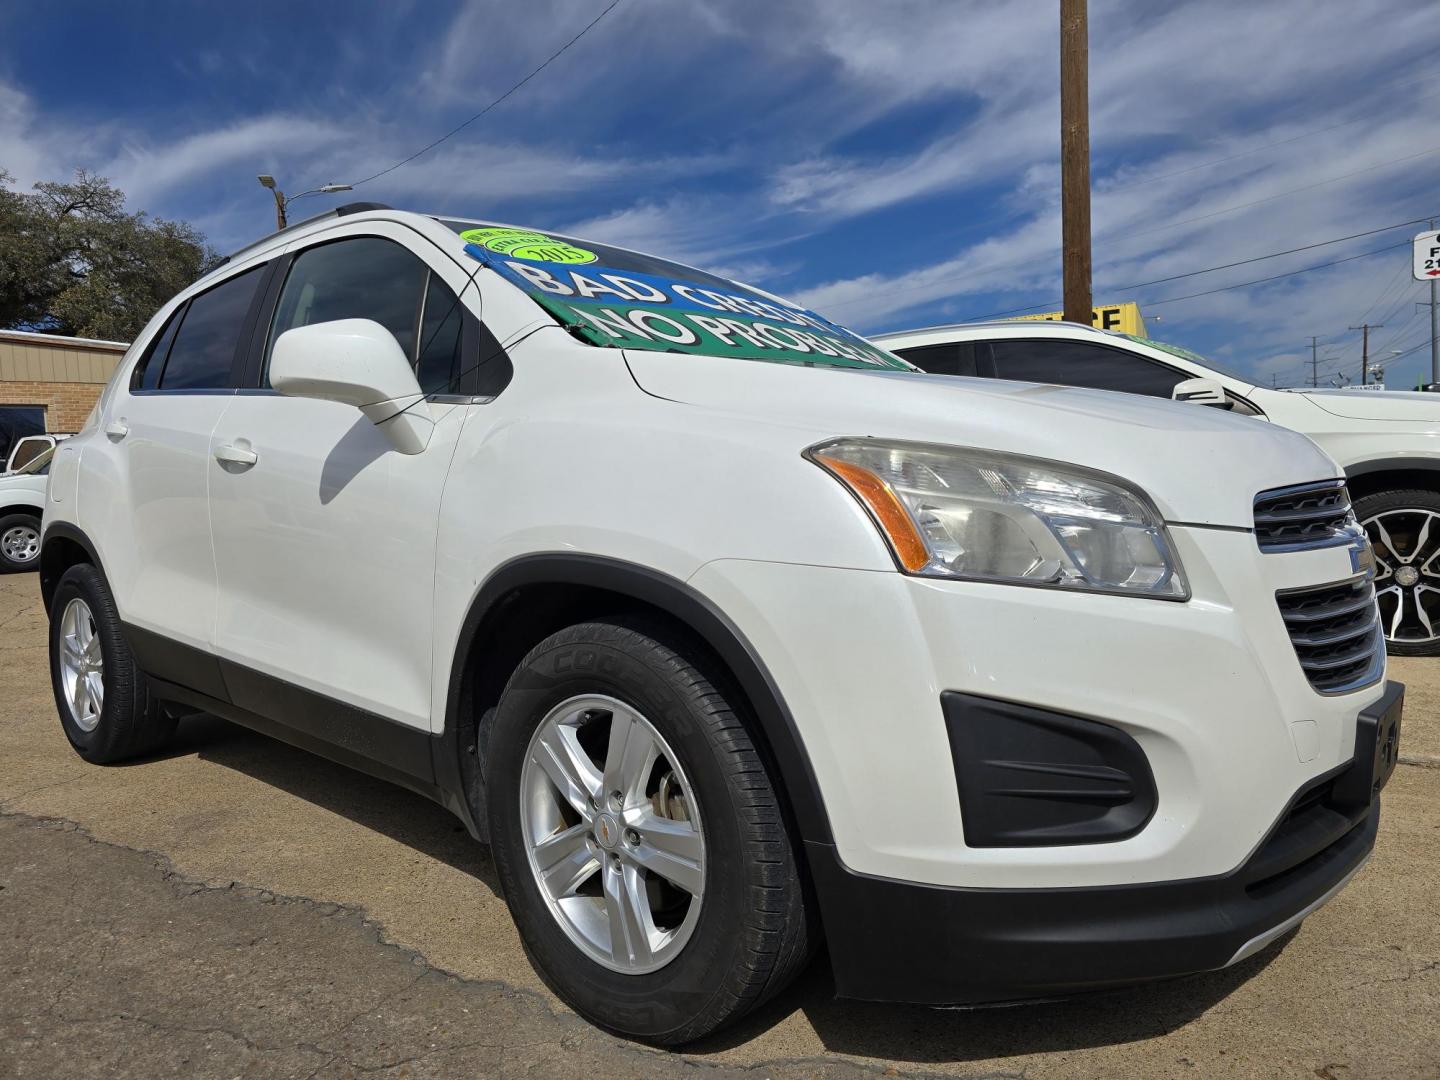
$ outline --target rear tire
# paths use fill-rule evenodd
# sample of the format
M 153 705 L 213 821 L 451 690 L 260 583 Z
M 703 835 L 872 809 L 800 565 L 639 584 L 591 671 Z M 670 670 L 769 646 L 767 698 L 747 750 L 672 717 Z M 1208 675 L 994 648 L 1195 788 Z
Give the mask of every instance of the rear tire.
M 500 883 L 530 958 L 544 981 L 583 1017 L 620 1035 L 664 1045 L 686 1043 L 730 1023 L 783 988 L 806 963 L 814 941 L 800 865 L 771 776 L 735 708 L 723 675 L 688 634 L 659 622 L 619 617 L 570 626 L 535 646 L 513 673 L 497 707 L 486 759 L 490 832 Z M 650 840 L 693 826 L 686 873 L 651 857 Z M 546 867 L 554 843 L 568 833 L 577 842 L 562 885 Z M 577 786 L 556 782 L 552 746 L 561 746 Z M 633 769 L 615 747 L 648 746 Z M 642 910 L 633 924 L 616 912 Z M 625 769 L 644 778 L 637 784 L 626 777 Z
M 38 567 L 41 521 L 39 516 L 22 513 L 13 513 L 0 517 L 0 573 L 10 573 L 30 571 Z
M 138 670 L 123 633 L 122 625 L 106 582 L 95 566 L 80 564 L 69 568 L 58 582 L 51 602 L 49 644 L 52 685 L 63 731 L 78 754 L 90 763 L 107 764 L 154 752 L 173 737 L 177 723 L 151 694 L 145 676 Z

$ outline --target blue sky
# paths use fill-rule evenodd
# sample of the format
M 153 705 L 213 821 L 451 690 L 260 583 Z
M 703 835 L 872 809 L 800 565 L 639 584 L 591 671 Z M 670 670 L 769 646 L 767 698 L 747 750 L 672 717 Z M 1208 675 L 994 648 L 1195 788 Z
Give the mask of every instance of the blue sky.
M 717 269 L 804 302 L 864 333 L 958 320 L 1059 300 L 1057 13 L 1055 0 L 623 0 L 609 18 L 516 95 L 441 147 L 350 195 L 309 197 L 292 208 L 296 218 L 352 198 L 564 230 Z M 1419 346 L 1429 334 L 1405 247 L 1264 285 L 1166 304 L 1163 300 L 1373 251 L 1408 239 L 1416 225 L 1168 284 L 1127 291 L 1120 287 L 1440 214 L 1440 11 L 1434 0 L 1279 0 L 1172 4 L 1141 0 L 1090 0 L 1096 302 L 1139 300 L 1151 332 L 1281 383 L 1300 380 L 1311 334 L 1321 336 L 1322 370 L 1359 374 L 1359 334 L 1347 326 L 1369 319 L 1376 355 Z M 601 11 L 599 0 L 476 0 L 470 3 L 219 4 L 93 2 L 11 5 L 0 13 L 0 163 L 22 186 L 89 167 L 121 184 L 135 209 L 194 222 L 224 251 L 272 228 L 273 205 L 253 177 L 269 171 L 288 192 L 365 177 L 417 150 L 510 86 Z M 1411 386 L 1429 362 L 1425 347 L 1395 362 L 1386 383 Z

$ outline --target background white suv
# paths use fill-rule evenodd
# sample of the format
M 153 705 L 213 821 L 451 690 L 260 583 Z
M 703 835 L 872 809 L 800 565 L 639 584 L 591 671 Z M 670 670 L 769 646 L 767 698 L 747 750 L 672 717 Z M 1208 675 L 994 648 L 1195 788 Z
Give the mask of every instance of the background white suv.
M 1262 386 L 1190 351 L 1166 343 L 1072 323 L 1017 320 L 927 328 L 880 335 L 873 339 L 931 373 L 1087 387 L 1147 395 L 1224 408 L 1291 428 L 1310 437 L 1343 467 L 1356 514 L 1372 541 L 1378 561 L 1376 587 L 1389 650 L 1397 655 L 1440 655 L 1440 396 L 1432 393 L 1323 390 L 1279 390 Z
M 18 470 L 0 475 L 0 572 L 17 572 L 37 569 L 40 550 L 41 524 L 49 465 L 53 452 L 53 446 L 31 458 Z
M 127 353 L 86 431 L 58 446 L 48 488 L 41 565 L 56 700 L 65 734 L 85 760 L 107 763 L 161 746 L 185 710 L 207 710 L 404 785 L 442 803 L 492 845 L 500 883 L 535 967 L 564 1000 L 606 1028 L 661 1043 L 683 1043 L 728 1022 L 781 989 L 825 936 L 839 994 L 943 1004 L 1011 1000 L 1219 968 L 1259 950 L 1336 892 L 1369 855 L 1398 736 L 1403 689 L 1386 681 L 1368 558 L 1332 461 L 1296 433 L 1216 412 L 1121 395 L 932 378 L 808 310 L 703 271 L 579 239 L 361 206 L 297 226 L 247 249 L 163 307 Z M 1275 515 L 1315 525 L 1298 545 L 1272 527 Z

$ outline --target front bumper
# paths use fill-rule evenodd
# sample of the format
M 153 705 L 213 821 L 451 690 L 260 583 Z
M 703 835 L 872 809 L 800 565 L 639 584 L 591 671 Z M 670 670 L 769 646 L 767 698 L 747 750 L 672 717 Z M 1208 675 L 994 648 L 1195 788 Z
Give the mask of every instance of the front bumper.
M 1374 844 L 1380 813 L 1378 791 L 1395 765 L 1404 686 L 1390 682 L 1380 700 L 1359 713 L 1354 754 L 1349 763 L 1304 785 L 1250 857 L 1232 873 L 1187 880 L 1085 888 L 979 889 L 923 885 L 860 874 L 846 868 L 831 845 L 807 843 L 839 995 L 846 997 L 931 1004 L 983 1004 L 1061 995 L 1214 970 L 1242 960 L 1270 943 L 1335 894 L 1366 860 Z
M 804 839 L 836 844 L 841 865 L 860 874 L 945 887 L 1023 889 L 1119 886 L 1218 876 L 1232 872 L 1252 854 L 1297 790 L 1351 760 L 1357 714 L 1384 693 L 1381 681 L 1343 694 L 1319 694 L 1306 678 L 1276 601 L 1277 592 L 1347 579 L 1355 573 L 1346 548 L 1263 556 L 1250 532 L 1176 527 L 1171 531 L 1193 591 L 1187 603 L 910 577 L 892 572 L 735 560 L 709 562 L 690 583 L 728 615 L 765 664 L 789 710 L 823 801 L 829 832 Z M 1138 833 L 1106 842 L 999 847 L 970 842 L 942 700 L 947 691 L 1100 721 L 1135 739 L 1149 764 L 1157 797 L 1154 812 Z

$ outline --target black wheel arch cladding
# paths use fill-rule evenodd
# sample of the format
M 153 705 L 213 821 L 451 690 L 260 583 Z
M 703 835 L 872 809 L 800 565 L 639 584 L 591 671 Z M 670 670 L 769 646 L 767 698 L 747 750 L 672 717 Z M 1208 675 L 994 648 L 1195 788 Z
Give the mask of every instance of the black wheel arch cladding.
M 485 649 L 487 629 L 510 598 L 536 586 L 591 589 L 662 612 L 697 637 L 728 671 L 756 727 L 757 743 L 775 766 L 780 794 L 803 841 L 827 844 L 834 843 L 819 786 L 794 720 L 764 662 L 730 619 L 707 598 L 680 580 L 643 566 L 604 557 L 566 553 L 524 555 L 497 568 L 480 586 L 458 636 L 450 676 L 445 730 L 456 756 L 446 768 L 473 799 L 477 817 L 482 817 L 485 798 L 482 768 L 489 722 L 493 717 L 493 699 L 477 700 L 473 658 Z

